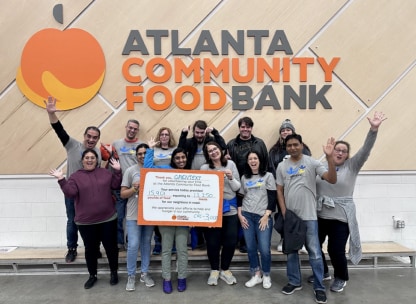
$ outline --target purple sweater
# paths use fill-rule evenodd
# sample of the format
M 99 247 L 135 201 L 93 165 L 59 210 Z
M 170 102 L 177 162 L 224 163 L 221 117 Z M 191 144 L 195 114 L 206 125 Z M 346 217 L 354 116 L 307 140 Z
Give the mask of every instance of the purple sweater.
M 103 168 L 97 168 L 91 171 L 88 171 L 81 169 L 73 173 L 68 180 L 64 179 L 58 181 L 59 184 L 65 196 L 75 198 L 75 217 L 74 221 L 78 224 L 93 224 L 106 221 L 116 214 L 115 204 L 112 197 L 111 189 L 119 189 L 122 178 L 121 171 L 115 171 L 112 174 L 110 171 Z

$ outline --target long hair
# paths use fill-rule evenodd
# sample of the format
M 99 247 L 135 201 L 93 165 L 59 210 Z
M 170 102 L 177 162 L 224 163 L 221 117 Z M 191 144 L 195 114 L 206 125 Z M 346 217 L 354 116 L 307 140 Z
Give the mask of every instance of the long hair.
M 203 151 L 206 161 L 209 166 L 209 168 L 214 169 L 215 167 L 215 166 L 212 160 L 210 159 L 207 146 L 209 145 L 213 145 L 217 147 L 219 150 L 221 154 L 220 161 L 221 159 L 221 165 L 225 167 L 226 166 L 228 162 L 221 147 L 217 142 L 211 141 L 207 143 L 204 148 Z
M 160 128 L 157 134 L 156 139 L 157 141 L 160 141 L 160 137 L 160 135 L 164 130 L 168 131 L 169 135 L 169 140 L 168 147 L 171 148 L 176 146 L 176 141 L 174 137 L 173 133 L 170 128 L 166 127 L 161 127 L 163 128 Z M 159 143 L 158 145 L 157 143 L 157 147 L 161 147 L 161 146 L 160 142 Z
M 257 150 L 253 149 L 251 149 L 247 155 L 244 170 L 244 175 L 246 178 L 250 178 L 254 175 L 253 174 L 252 170 L 248 163 L 248 159 L 250 154 L 256 154 L 258 159 L 259 159 L 259 174 L 261 177 L 265 175 L 267 172 L 267 163 L 263 163 L 261 160 L 261 158 L 260 154 Z

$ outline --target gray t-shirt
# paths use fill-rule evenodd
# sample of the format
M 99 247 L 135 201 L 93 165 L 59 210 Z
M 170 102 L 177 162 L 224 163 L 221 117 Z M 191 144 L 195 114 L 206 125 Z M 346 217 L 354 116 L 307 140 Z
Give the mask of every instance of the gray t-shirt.
M 304 220 L 317 220 L 316 199 L 316 177 L 317 175 L 321 177 L 327 170 L 322 163 L 306 155 L 302 155 L 302 157 L 299 161 L 293 162 L 290 157 L 280 163 L 276 171 L 276 184 L 284 187 L 284 195 L 286 208 L 292 211 L 297 215 Z
M 133 182 L 140 181 L 140 169 L 139 165 L 133 165 L 125 170 L 122 181 L 121 186 L 124 187 L 131 188 L 133 183 Z M 137 220 L 138 216 L 138 192 L 137 195 L 135 194 L 128 198 L 128 199 L 126 207 L 126 220 Z
M 166 165 L 170 165 L 172 153 L 174 151 L 175 147 L 167 148 L 169 149 L 164 149 L 159 147 L 155 147 L 154 150 L 154 159 L 153 161 L 156 166 Z
M 137 146 L 142 143 L 142 142 L 138 140 L 134 141 L 127 141 L 124 139 L 120 139 L 118 140 L 113 142 L 113 146 L 115 149 L 118 155 L 120 161 L 121 171 L 124 173 L 125 170 L 130 167 L 136 164 L 137 164 L 136 151 L 135 151 Z
M 203 151 L 203 143 L 197 145 L 197 149 L 193 160 L 192 162 L 191 169 L 195 170 L 199 170 L 200 169 L 202 165 L 206 163 L 205 157 Z
M 269 171 L 263 176 L 257 175 L 253 175 L 249 178 L 246 178 L 243 174 L 241 181 L 241 187 L 239 191 L 244 196 L 242 206 L 242 211 L 244 211 L 256 214 L 263 216 L 268 206 L 268 199 L 267 190 L 276 190 L 276 186 L 274 177 Z

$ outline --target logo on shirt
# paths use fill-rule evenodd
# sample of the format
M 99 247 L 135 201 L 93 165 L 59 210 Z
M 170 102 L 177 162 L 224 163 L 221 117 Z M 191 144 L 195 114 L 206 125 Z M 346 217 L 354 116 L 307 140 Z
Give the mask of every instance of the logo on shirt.
M 246 186 L 249 188 L 256 188 L 261 187 L 264 183 L 264 179 L 261 178 L 256 181 L 248 181 L 246 182 Z
M 292 177 L 295 176 L 299 176 L 304 174 L 306 167 L 307 166 L 301 165 L 298 167 L 289 167 L 289 169 L 285 172 Z

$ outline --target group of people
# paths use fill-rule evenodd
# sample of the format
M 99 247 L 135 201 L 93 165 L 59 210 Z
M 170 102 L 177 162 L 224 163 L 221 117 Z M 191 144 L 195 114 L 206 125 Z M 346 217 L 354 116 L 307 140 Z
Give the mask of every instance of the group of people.
M 281 291 L 288 295 L 302 288 L 298 251 L 304 245 L 308 253 L 313 275 L 307 279 L 313 286 L 316 303 L 327 303 L 324 281 L 332 279 L 322 249 L 324 242 L 328 241 L 328 252 L 334 271 L 334 279 L 329 288 L 336 293 L 342 291 L 349 279 L 345 251 L 348 239 L 350 239 L 350 255 L 352 263 L 358 263 L 361 257 L 360 241 L 353 199 L 354 184 L 359 171 L 367 159 L 376 139 L 378 128 L 385 119 L 384 114 L 377 111 L 372 118 L 368 118 L 370 130 L 363 146 L 351 159 L 349 143 L 330 138 L 323 147 L 327 162 L 321 162 L 312 158 L 310 150 L 303 142 L 302 136 L 296 133 L 292 122 L 288 119 L 283 122 L 279 130 L 279 139 L 268 152 L 263 140 L 252 134 L 254 123 L 250 117 L 244 117 L 238 120 L 239 134 L 227 143 L 215 128 L 208 126 L 204 120 L 197 120 L 192 127 L 193 137 L 188 137 L 191 127 L 183 127 L 177 147 L 171 128 L 161 127 L 157 136 L 144 143 L 138 140 L 139 121 L 129 120 L 126 126 L 126 137 L 100 149 L 96 147 L 101 133 L 97 127 L 89 127 L 85 132 L 83 142 L 78 142 L 67 134 L 56 116 L 56 99 L 48 98 L 46 108 L 52 126 L 67 151 L 67 173 L 65 179 L 61 170 L 51 170 L 50 174 L 56 177 L 65 197 L 67 211 L 68 263 L 76 258 L 78 228 L 84 242 L 86 262 L 90 276 L 84 287 L 91 288 L 97 280 L 97 259 L 100 255 L 100 242 L 105 249 L 111 270 L 110 284 L 118 284 L 118 251 L 127 246 L 127 291 L 135 291 L 137 260 L 139 248 L 141 257 L 141 271 L 139 280 L 149 287 L 156 285 L 149 273 L 152 234 L 156 234 L 155 246 L 160 246 L 162 265 L 163 291 L 168 294 L 173 292 L 171 261 L 172 251 L 177 253 L 177 291 L 182 292 L 187 289 L 188 241 L 190 227 L 174 226 L 154 226 L 138 225 L 137 218 L 141 168 L 189 169 L 224 171 L 222 226 L 217 228 L 209 227 L 198 228 L 195 233 L 200 242 L 204 240 L 211 268 L 207 285 L 216 286 L 219 278 L 231 286 L 238 281 L 229 269 L 238 242 L 243 242 L 247 249 L 251 277 L 244 285 L 249 288 L 261 284 L 266 289 L 271 288 L 271 239 L 273 227 L 281 221 L 282 251 L 287 254 L 287 271 L 288 283 Z M 299 230 L 301 238 L 296 240 L 291 233 L 294 227 Z M 279 217 L 274 224 L 272 216 L 277 206 Z M 100 168 L 101 160 L 108 161 L 108 168 Z

